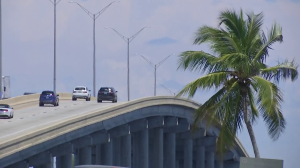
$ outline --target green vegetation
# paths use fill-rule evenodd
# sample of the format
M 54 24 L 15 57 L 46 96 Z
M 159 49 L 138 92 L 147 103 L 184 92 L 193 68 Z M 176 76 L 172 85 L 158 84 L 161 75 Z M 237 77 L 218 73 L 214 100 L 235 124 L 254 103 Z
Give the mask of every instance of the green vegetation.
M 237 12 L 230 10 L 225 10 L 219 14 L 219 27 L 215 28 L 207 26 L 203 26 L 198 29 L 195 37 L 194 44 L 208 43 L 212 52 L 210 53 L 199 51 L 186 51 L 181 53 L 179 57 L 179 68 L 186 70 L 202 72 L 206 74 L 188 84 L 179 92 L 177 96 L 188 95 L 188 97 L 193 97 L 198 89 L 202 90 L 209 89 L 217 89 L 217 92 L 204 103 L 200 108 L 195 111 L 194 125 L 198 125 L 200 121 L 204 118 L 208 119 L 208 125 L 217 123 L 221 125 L 220 132 L 217 142 L 217 149 L 221 156 L 226 149 L 234 146 L 234 142 L 237 132 L 242 130 L 244 122 L 248 131 L 253 147 L 254 153 L 256 158 L 260 157 L 252 125 L 258 118 L 261 115 L 268 128 L 270 137 L 275 141 L 281 135 L 285 128 L 286 122 L 282 114 L 281 105 L 283 98 L 282 93 L 278 87 L 278 83 L 287 79 L 296 80 L 298 76 L 297 66 L 294 60 L 290 61 L 285 61 L 273 67 L 269 67 L 265 63 L 272 45 L 277 42 L 283 42 L 282 29 L 279 24 L 274 23 L 267 34 L 262 31 L 263 19 L 263 13 L 256 14 L 252 13 L 246 15 L 246 19 L 244 19 L 243 11 Z

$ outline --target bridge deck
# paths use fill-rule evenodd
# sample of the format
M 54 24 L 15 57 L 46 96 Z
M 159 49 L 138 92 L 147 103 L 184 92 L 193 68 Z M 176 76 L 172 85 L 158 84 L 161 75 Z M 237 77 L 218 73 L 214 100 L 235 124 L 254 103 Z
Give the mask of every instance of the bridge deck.
M 84 114 L 87 114 L 92 111 L 98 109 L 102 109 L 113 106 L 117 105 L 122 104 L 122 102 L 114 103 L 108 102 L 98 103 L 94 101 L 75 101 L 65 100 L 61 101 L 59 106 L 55 107 L 51 105 L 46 105 L 43 107 L 39 107 L 37 103 L 31 103 L 31 107 L 24 108 L 24 106 L 19 106 L 15 109 L 14 114 L 14 118 L 10 119 L 0 118 L 0 126 L 1 130 L 0 135 L 0 140 L 1 142 L 16 138 L 26 132 L 28 133 L 33 130 L 40 127 L 46 127 L 51 125 L 55 125 L 56 123 L 65 119 L 71 117 Z

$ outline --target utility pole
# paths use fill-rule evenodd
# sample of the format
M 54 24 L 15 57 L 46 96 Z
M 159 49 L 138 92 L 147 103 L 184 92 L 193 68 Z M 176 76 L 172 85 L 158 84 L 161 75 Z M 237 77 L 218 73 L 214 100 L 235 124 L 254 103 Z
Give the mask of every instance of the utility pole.
M 164 86 L 165 85 L 160 84 L 161 86 L 167 90 L 170 94 L 175 96 L 177 94 Z
M 78 3 L 73 1 L 69 1 L 69 3 L 75 3 L 80 7 L 81 7 L 83 11 L 87 13 L 93 20 L 93 96 L 96 97 L 96 55 L 95 57 L 96 53 L 96 46 L 95 42 L 96 44 L 95 35 L 95 22 L 98 17 L 111 5 L 116 2 L 120 2 L 118 1 L 116 1 L 112 2 L 105 7 L 97 13 L 92 13 Z
M 61 0 L 56 1 L 58 0 L 51 1 L 53 0 L 49 0 L 54 6 L 54 69 L 53 84 L 53 90 L 55 94 L 56 92 L 56 6 Z
M 106 27 L 107 29 L 111 29 L 119 35 L 127 44 L 127 87 L 128 97 L 128 101 L 130 101 L 130 84 L 129 80 L 130 82 L 129 76 L 130 72 L 129 74 L 129 45 L 132 40 L 143 30 L 146 28 L 150 28 L 150 26 L 146 26 L 144 27 L 137 32 L 132 36 L 128 38 L 129 37 L 126 37 L 120 33 L 116 30 L 110 27 Z
M 139 55 L 147 61 L 145 62 L 148 62 L 154 69 L 154 96 L 156 96 L 156 72 L 158 67 L 168 58 L 174 54 L 172 54 L 168 56 L 157 64 L 154 64 L 143 56 L 144 55 Z

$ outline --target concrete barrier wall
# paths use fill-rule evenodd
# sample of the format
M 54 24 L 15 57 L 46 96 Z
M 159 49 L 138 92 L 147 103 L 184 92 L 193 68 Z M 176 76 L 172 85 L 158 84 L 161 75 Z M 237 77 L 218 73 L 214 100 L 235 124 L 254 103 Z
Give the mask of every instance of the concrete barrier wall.
M 32 94 L 28 95 L 25 95 L 14 97 L 8 99 L 0 100 L 0 104 L 9 104 L 11 106 L 19 105 L 28 103 L 37 102 L 39 101 L 39 98 L 40 94 Z M 59 95 L 59 99 L 62 100 L 72 100 L 72 93 L 56 93 Z M 96 100 L 96 98 L 95 97 L 91 97 L 91 100 Z

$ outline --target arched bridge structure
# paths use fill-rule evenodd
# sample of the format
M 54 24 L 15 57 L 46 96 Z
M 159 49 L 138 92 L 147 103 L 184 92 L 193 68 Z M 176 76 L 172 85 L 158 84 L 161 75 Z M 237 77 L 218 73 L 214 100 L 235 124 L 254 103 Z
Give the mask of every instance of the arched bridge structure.
M 192 133 L 190 128 L 193 121 L 193 112 L 201 105 L 193 101 L 187 99 L 164 96 L 156 96 L 134 100 L 129 102 L 113 103 L 98 103 L 95 101 L 88 102 L 82 101 L 73 102 L 70 100 L 61 101 L 60 107 L 36 107 L 28 107 L 21 109 L 15 111 L 16 120 L 0 120 L 0 168 L 26 168 L 30 167 L 39 168 L 52 168 L 54 163 L 57 168 L 71 168 L 75 165 L 110 165 L 137 168 L 216 168 L 239 167 L 239 157 L 248 157 L 247 153 L 237 138 L 235 142 L 235 147 L 225 152 L 223 160 L 218 159 L 215 150 L 216 141 L 219 133 L 218 126 L 210 127 L 206 127 L 205 123 L 201 123 L 200 129 Z M 28 112 L 39 111 L 36 115 L 21 119 L 22 115 Z

